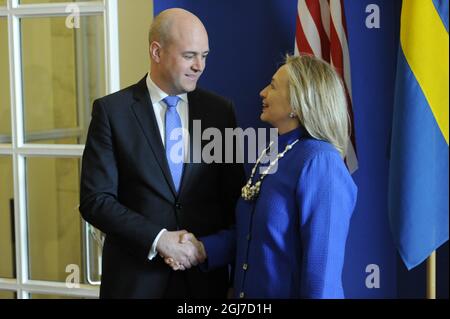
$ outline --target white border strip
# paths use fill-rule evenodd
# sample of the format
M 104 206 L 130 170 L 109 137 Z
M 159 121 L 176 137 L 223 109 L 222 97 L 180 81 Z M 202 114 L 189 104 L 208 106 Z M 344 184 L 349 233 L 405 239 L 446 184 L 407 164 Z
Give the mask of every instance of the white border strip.
M 29 281 L 24 284 L 19 284 L 14 280 L 4 279 L 0 279 L 0 289 L 10 292 L 16 292 L 19 290 L 23 291 L 23 293 L 51 294 L 68 296 L 79 297 L 86 297 L 99 298 L 99 287 L 81 284 L 76 288 L 68 288 L 65 283 L 54 282 L 44 281 Z
M 46 146 L 40 145 L 26 144 L 21 147 L 14 150 L 13 152 L 27 157 L 31 156 L 54 157 L 81 157 L 83 153 L 85 146 L 83 145 L 44 145 Z
M 67 7 L 76 5 L 79 10 L 79 14 L 89 14 L 104 13 L 104 6 L 102 2 L 66 2 L 64 3 L 58 3 L 36 4 L 30 4 L 14 6 L 8 11 L 13 15 L 19 17 L 49 16 L 68 16 Z
M 8 0 L 8 7 L 9 11 L 8 18 L 8 27 L 10 78 L 10 94 L 12 128 L 13 167 L 14 189 L 14 218 L 16 269 L 17 284 L 20 284 L 27 280 L 28 272 L 28 256 L 27 233 L 26 202 L 26 189 L 25 178 L 26 170 L 24 157 L 17 153 L 17 148 L 21 146 L 23 142 L 23 113 L 21 60 L 20 19 L 12 14 L 11 8 L 18 5 L 18 0 Z M 27 299 L 29 295 L 17 288 L 17 297 L 20 299 Z
M 62 145 L 64 144 L 56 145 L 40 145 L 26 144 L 19 148 L 13 149 L 10 145 L 6 144 L 0 144 L 0 156 L 24 156 L 29 157 L 29 156 L 52 157 L 70 157 L 81 158 L 85 147 L 84 145 Z
M 106 0 L 105 4 L 104 31 L 105 29 L 105 54 L 106 88 L 107 94 L 114 93 L 120 89 L 120 72 L 119 49 L 119 43 L 118 36 L 119 32 L 118 19 L 118 9 L 117 0 Z
M 14 153 L 12 148 L 11 145 L 7 144 L 0 144 L 0 155 L 13 155 Z

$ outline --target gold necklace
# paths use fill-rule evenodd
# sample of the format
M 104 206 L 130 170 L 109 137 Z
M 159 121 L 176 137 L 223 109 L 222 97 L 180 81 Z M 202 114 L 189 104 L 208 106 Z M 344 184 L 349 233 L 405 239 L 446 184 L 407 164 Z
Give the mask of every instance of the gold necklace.
M 285 154 L 287 152 L 300 140 L 296 139 L 293 143 L 287 145 L 282 153 L 278 154 L 275 160 L 269 164 L 269 166 L 262 172 L 258 181 L 252 186 L 252 181 L 255 174 L 257 168 L 262 158 L 266 153 L 269 148 L 273 145 L 273 140 L 269 145 L 261 154 L 257 160 L 252 170 L 251 175 L 248 181 L 245 186 L 241 190 L 241 196 L 244 200 L 248 201 L 255 200 L 258 196 L 260 191 L 260 187 L 263 180 L 270 170 Z

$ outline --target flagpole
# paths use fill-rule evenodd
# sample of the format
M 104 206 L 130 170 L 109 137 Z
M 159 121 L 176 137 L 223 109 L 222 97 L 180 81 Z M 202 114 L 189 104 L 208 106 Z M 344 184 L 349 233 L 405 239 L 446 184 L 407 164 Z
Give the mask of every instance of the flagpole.
M 436 299 L 436 251 L 433 251 L 429 257 L 427 259 L 427 264 L 426 262 L 427 268 L 427 299 Z

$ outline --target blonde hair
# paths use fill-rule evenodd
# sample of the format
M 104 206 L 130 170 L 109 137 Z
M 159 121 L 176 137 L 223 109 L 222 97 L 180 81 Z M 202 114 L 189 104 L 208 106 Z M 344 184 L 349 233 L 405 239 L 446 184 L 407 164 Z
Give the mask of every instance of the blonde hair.
M 345 157 L 350 129 L 350 124 L 345 89 L 339 76 L 331 65 L 315 57 L 306 55 L 296 56 L 288 56 L 286 58 L 286 64 L 289 80 L 289 87 L 290 103 L 293 110 L 299 118 L 300 123 L 313 138 L 326 141 L 332 144 L 340 153 L 343 159 Z

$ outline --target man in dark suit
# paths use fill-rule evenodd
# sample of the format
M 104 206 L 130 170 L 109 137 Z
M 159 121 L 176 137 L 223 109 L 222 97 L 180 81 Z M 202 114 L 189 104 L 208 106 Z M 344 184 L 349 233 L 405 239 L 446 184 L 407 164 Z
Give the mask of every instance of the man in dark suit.
M 205 67 L 206 57 L 209 51 L 208 36 L 203 24 L 196 16 L 182 9 L 169 9 L 156 16 L 149 33 L 151 67 L 148 75 L 135 85 L 95 101 L 83 159 L 81 180 L 80 211 L 84 219 L 106 234 L 102 258 L 102 282 L 100 292 L 101 298 L 225 298 L 229 282 L 228 269 L 224 267 L 211 272 L 201 272 L 196 265 L 204 260 L 205 256 L 199 248 L 190 242 L 180 244 L 180 236 L 188 231 L 203 236 L 215 233 L 230 226 L 234 219 L 234 207 L 244 182 L 243 168 L 241 164 L 193 162 L 193 156 L 199 153 L 207 141 L 196 141 L 193 135 L 193 124 L 197 119 L 203 128 L 217 128 L 224 136 L 225 128 L 236 128 L 233 106 L 229 101 L 212 93 L 196 88 L 196 84 Z M 175 272 L 165 264 L 163 258 L 172 258 L 180 263 L 185 272 Z M 189 135 L 173 134 L 177 130 L 189 131 Z

